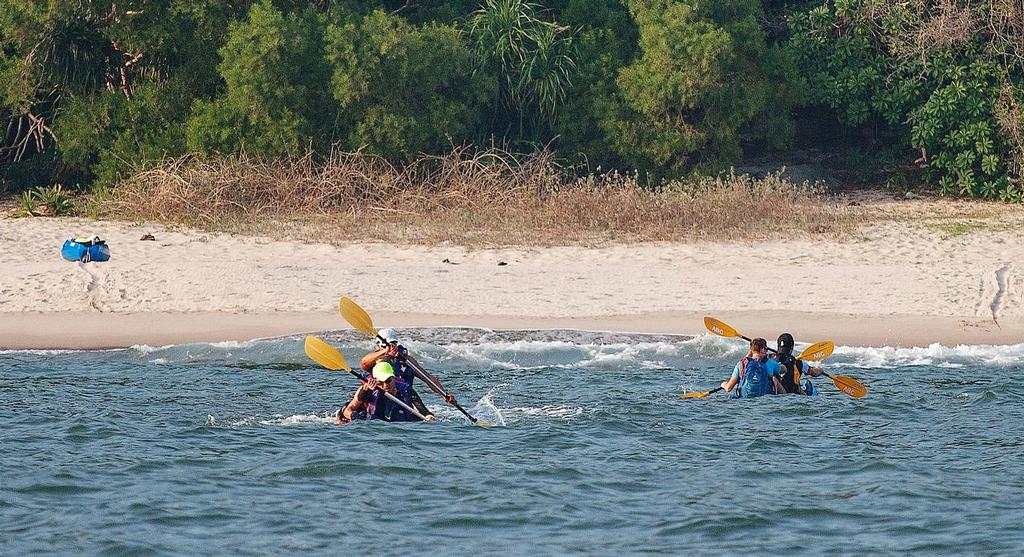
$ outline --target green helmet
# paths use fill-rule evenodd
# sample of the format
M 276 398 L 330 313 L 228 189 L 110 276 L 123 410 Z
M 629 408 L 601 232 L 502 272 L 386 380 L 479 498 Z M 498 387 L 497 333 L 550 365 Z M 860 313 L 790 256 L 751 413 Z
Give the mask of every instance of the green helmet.
M 372 370 L 372 376 L 377 380 L 383 382 L 390 378 L 394 378 L 394 370 L 391 364 L 385 361 L 379 361 L 374 366 Z

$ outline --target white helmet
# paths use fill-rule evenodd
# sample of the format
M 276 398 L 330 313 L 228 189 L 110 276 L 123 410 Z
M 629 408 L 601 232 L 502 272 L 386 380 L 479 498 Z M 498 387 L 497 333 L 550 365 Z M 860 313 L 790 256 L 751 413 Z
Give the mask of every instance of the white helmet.
M 399 338 L 397 333 L 394 329 L 390 328 L 386 328 L 378 331 L 378 336 L 381 338 L 378 338 L 377 344 L 383 347 L 384 344 L 397 343 L 399 342 Z M 383 341 L 380 339 L 383 338 Z

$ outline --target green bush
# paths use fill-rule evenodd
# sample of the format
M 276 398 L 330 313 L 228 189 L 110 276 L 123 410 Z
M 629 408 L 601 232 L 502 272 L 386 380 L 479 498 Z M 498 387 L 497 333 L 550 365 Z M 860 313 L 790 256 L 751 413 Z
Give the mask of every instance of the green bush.
M 74 205 L 67 192 L 61 184 L 47 187 L 39 187 L 21 193 L 17 198 L 19 207 L 18 216 L 38 216 L 44 214 L 51 216 L 62 216 L 70 214 L 74 211 Z
M 1000 2 L 973 2 L 935 10 L 929 3 L 909 4 L 892 0 L 872 1 L 846 0 L 823 4 L 791 18 L 794 51 L 800 53 L 802 69 L 811 85 L 812 101 L 832 107 L 849 127 L 884 126 L 890 131 L 886 139 L 902 146 L 928 173 L 941 194 L 1018 201 L 1022 200 L 1019 170 L 1014 176 L 1012 162 L 1018 149 L 1010 141 L 996 102 L 1010 90 L 1010 96 L 1020 95 L 1021 69 L 1002 58 L 1007 38 L 982 25 L 986 10 Z
M 555 126 L 556 140 L 554 144 L 563 156 L 575 158 L 579 154 L 592 168 L 616 168 L 621 162 L 602 123 L 612 118 L 623 102 L 618 94 L 616 80 L 620 71 L 633 60 L 637 52 L 637 31 L 635 23 L 627 7 L 617 0 L 568 0 L 559 15 L 560 22 L 577 30 L 574 43 L 577 60 L 571 91 L 557 112 Z
M 471 141 L 480 123 L 481 110 L 493 87 L 483 76 L 473 75 L 473 58 L 460 33 L 454 27 L 433 23 L 414 27 L 399 17 L 378 10 L 357 21 L 329 26 L 326 33 L 326 56 L 331 72 L 330 90 L 340 109 L 341 117 L 338 135 L 345 138 L 348 149 L 362 149 L 399 161 L 415 159 L 421 153 L 439 153 L 455 144 Z
M 69 214 L 73 212 L 74 206 L 68 194 L 62 185 L 59 184 L 48 187 L 40 187 L 36 189 L 34 193 L 41 204 L 47 208 L 48 212 L 51 216 L 61 216 Z
M 285 15 L 268 0 L 252 4 L 245 20 L 231 23 L 226 43 L 219 51 L 222 59 L 217 68 L 226 85 L 224 94 L 212 100 L 197 100 L 187 125 L 187 145 L 190 150 L 205 153 L 236 153 L 243 150 L 256 155 L 270 157 L 297 152 L 313 139 L 319 122 L 333 122 L 325 104 L 326 74 L 324 65 L 321 22 L 313 12 Z
M 19 206 L 18 215 L 21 216 L 35 216 L 38 212 L 37 192 L 31 190 L 22 192 L 17 198 L 17 201 Z
M 803 86 L 796 78 L 794 60 L 783 47 L 769 43 L 759 21 L 763 16 L 762 4 L 749 0 L 729 0 L 708 3 L 695 1 L 635 0 L 628 3 L 639 30 L 640 56 L 619 73 L 617 84 L 623 103 L 617 115 L 605 122 L 606 134 L 626 161 L 651 172 L 683 174 L 695 168 L 720 169 L 740 156 L 740 135 L 745 130 L 758 130 L 761 139 L 783 146 L 792 138 L 793 127 L 789 120 L 791 109 L 802 102 Z
M 573 30 L 540 17 L 541 6 L 524 0 L 485 0 L 480 8 L 475 11 L 470 19 L 468 35 L 477 59 L 480 72 L 497 78 L 492 104 L 491 129 L 500 137 L 513 137 L 523 140 L 541 142 L 549 140 L 560 108 L 566 103 L 577 68 Z

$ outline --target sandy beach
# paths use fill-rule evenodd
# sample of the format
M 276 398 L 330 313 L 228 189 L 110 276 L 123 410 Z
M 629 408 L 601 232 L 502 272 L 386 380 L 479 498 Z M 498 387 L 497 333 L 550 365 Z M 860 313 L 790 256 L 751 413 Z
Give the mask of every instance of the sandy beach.
M 497 329 L 567 328 L 688 334 L 704 333 L 701 316 L 716 315 L 749 336 L 773 337 L 787 329 L 800 340 L 833 339 L 839 345 L 1015 344 L 1024 341 L 1024 250 L 1020 213 L 999 220 L 955 229 L 912 220 L 866 225 L 848 239 L 815 238 L 788 241 L 619 244 L 597 247 L 547 247 L 472 249 L 456 246 L 406 246 L 361 243 L 330 245 L 172 229 L 153 224 L 139 225 L 65 218 L 0 218 L 0 236 L 9 250 L 7 263 L 0 268 L 0 348 L 104 348 L 203 341 L 241 340 L 349 327 L 336 312 L 339 295 L 350 296 L 372 315 L 378 327 L 475 326 Z M 61 260 L 58 250 L 65 239 L 78 235 L 98 235 L 107 240 L 113 256 L 109 262 L 78 263 Z

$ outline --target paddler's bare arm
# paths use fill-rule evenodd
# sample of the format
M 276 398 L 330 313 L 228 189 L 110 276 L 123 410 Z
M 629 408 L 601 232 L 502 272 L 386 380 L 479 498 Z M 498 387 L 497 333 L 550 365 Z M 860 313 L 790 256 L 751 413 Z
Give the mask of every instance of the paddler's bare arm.
M 373 367 L 381 358 L 388 357 L 393 357 L 397 356 L 398 352 L 397 346 L 392 345 L 370 353 L 363 357 L 360 362 L 360 368 L 365 372 L 370 372 Z
M 387 349 L 382 349 L 367 354 L 360 360 L 360 368 L 365 372 L 370 372 L 379 359 L 383 357 L 387 353 Z
M 345 408 L 342 415 L 345 420 L 351 421 L 353 412 L 363 411 L 365 405 L 364 398 L 371 392 L 373 388 L 370 384 L 375 382 L 374 378 L 370 378 L 367 383 L 363 383 L 355 392 L 351 401 Z
M 721 383 L 721 388 L 727 392 L 731 392 L 732 390 L 739 381 L 735 377 L 731 377 L 727 380 Z

